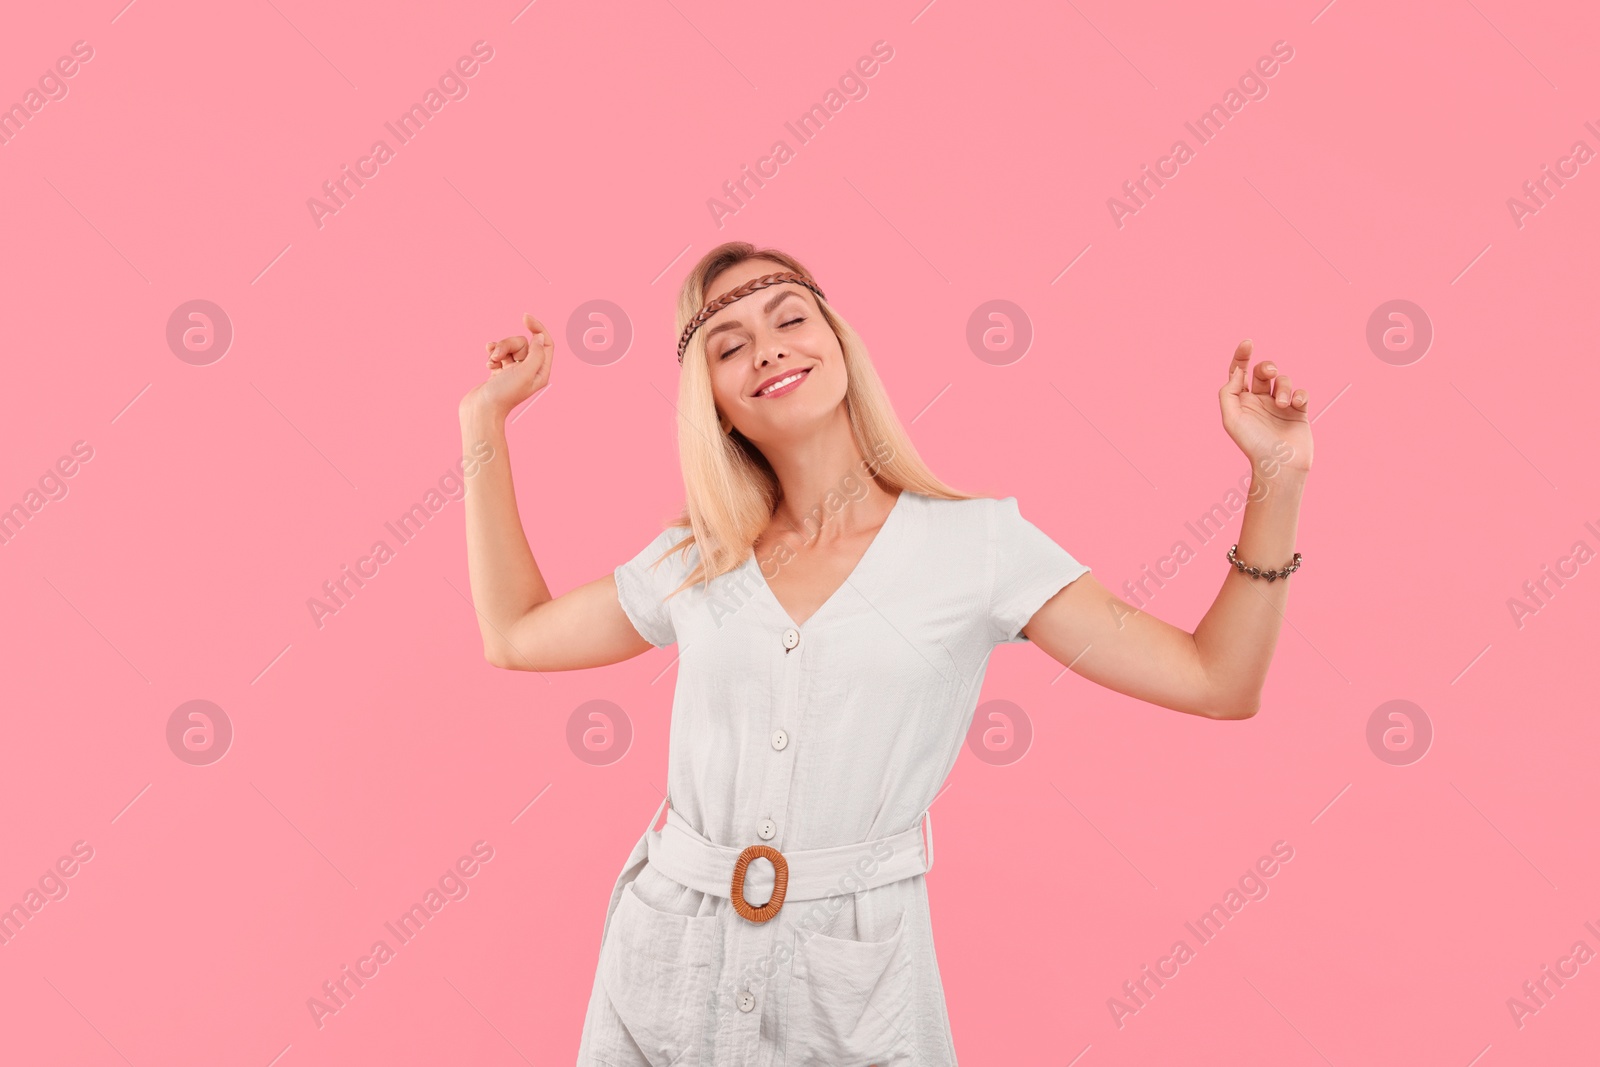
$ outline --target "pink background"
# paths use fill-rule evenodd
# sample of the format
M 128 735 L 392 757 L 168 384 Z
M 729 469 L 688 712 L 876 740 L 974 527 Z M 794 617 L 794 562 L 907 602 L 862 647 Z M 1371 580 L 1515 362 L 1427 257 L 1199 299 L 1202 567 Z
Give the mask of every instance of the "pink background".
M 554 382 L 509 428 L 520 506 L 537 559 L 557 593 L 604 574 L 643 546 L 682 500 L 673 437 L 672 305 L 682 274 L 715 243 L 737 237 L 792 250 L 862 334 L 923 456 L 955 486 L 1005 496 L 1116 589 L 1183 539 L 1198 549 L 1149 610 L 1191 628 L 1215 595 L 1238 523 L 1202 547 L 1183 526 L 1225 496 L 1247 465 L 1221 428 L 1215 396 L 1235 343 L 1246 336 L 1310 392 L 1318 447 L 1298 534 L 1304 557 L 1260 714 L 1246 723 L 1184 717 L 1090 685 L 1027 644 L 996 651 L 982 698 L 1020 704 L 1035 734 L 1022 760 L 994 766 L 965 751 L 935 809 L 934 929 L 962 1063 L 1553 1064 L 1596 1049 L 1600 962 L 1590 962 L 1519 1028 L 1506 1003 L 1600 925 L 1593 653 L 1600 566 L 1590 561 L 1519 628 L 1507 601 L 1600 525 L 1594 401 L 1596 162 L 1519 227 L 1506 203 L 1600 124 L 1592 7 L 1509 3 L 1129 5 L 831 4 L 821 8 L 717 2 L 361 4 L 106 2 L 17 6 L 0 38 L 0 105 L 19 100 L 80 39 L 94 54 L 0 151 L 4 203 L 0 507 L 21 503 L 78 440 L 93 454 L 0 550 L 5 662 L 0 905 L 18 901 L 80 840 L 94 855 L 0 952 L 0 1061 L 23 1064 L 561 1063 L 573 1061 L 611 884 L 662 795 L 674 650 L 603 669 L 541 675 L 489 667 L 468 600 L 462 503 L 452 500 L 320 629 L 306 604 L 434 485 L 461 453 L 455 403 L 483 374 L 483 346 L 534 312 L 559 332 Z M 478 840 L 494 848 L 469 887 L 320 1029 L 306 1004 Z M 1156 960 L 1278 840 L 1295 850 L 1256 900 L 1120 1028 L 1106 1003 Z M 480 39 L 494 57 L 320 229 L 305 204 Z M 1436 333 L 1423 359 L 1393 366 L 1367 346 L 1367 318 L 1392 298 L 1420 304 Z M 995 298 L 1019 304 L 1035 330 L 1028 353 L 1002 366 L 979 360 L 965 340 L 973 310 Z M 595 698 L 624 708 L 635 736 L 622 759 L 592 767 L 567 746 L 568 716 Z M 189 699 L 214 701 L 235 730 L 224 759 L 194 767 L 168 748 L 167 721 Z M 220 305 L 235 333 L 223 358 L 193 366 L 167 345 L 168 317 L 194 298 Z M 1435 734 L 1422 760 L 1391 766 L 1366 741 L 1373 710 L 1395 698 L 1418 704 Z M 1295 53 L 1209 145 L 1184 129 L 1281 40 Z M 784 129 L 882 39 L 894 53 L 808 145 Z M 1106 203 L 1182 136 L 1196 156 L 1120 229 Z M 795 157 L 719 229 L 706 202 L 782 137 Z M 624 309 L 633 343 L 579 359 L 567 331 L 592 299 Z

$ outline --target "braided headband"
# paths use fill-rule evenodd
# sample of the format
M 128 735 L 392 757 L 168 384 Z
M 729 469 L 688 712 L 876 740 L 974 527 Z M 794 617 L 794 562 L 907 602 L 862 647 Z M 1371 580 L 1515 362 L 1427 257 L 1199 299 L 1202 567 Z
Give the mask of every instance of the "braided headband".
M 702 307 L 686 327 L 678 344 L 678 361 L 681 366 L 687 344 L 692 336 L 705 321 L 726 306 L 755 291 L 772 285 L 791 282 L 802 285 L 813 291 L 819 297 L 825 299 L 823 292 L 809 277 L 792 271 L 781 271 L 757 277 L 733 289 Z

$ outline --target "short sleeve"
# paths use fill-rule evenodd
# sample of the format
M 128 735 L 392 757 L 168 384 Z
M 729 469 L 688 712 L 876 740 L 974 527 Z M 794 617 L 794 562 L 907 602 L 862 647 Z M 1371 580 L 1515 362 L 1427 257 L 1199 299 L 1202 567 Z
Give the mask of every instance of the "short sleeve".
M 681 556 L 674 554 L 655 566 L 657 560 L 689 535 L 689 530 L 679 527 L 667 527 L 633 558 L 613 569 L 620 605 L 638 633 L 656 647 L 672 644 L 677 640 L 667 595 L 681 583 L 685 574 Z
M 993 501 L 990 511 L 990 563 L 991 589 L 988 615 L 994 644 L 1028 641 L 1020 631 L 1044 603 L 1067 585 L 1090 570 L 1041 530 L 1021 515 L 1015 496 Z

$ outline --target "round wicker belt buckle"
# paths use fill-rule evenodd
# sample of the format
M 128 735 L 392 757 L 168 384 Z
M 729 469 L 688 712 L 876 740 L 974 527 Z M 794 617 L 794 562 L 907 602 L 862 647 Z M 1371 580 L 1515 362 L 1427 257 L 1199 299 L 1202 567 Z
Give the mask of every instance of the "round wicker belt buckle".
M 734 908 L 740 916 L 754 923 L 765 923 L 776 915 L 781 909 L 786 892 L 788 876 L 788 866 L 785 858 L 778 850 L 769 846 L 756 844 L 748 846 L 738 855 L 733 872 L 730 894 Z M 773 865 L 775 870 L 773 891 L 769 901 L 758 907 L 750 905 L 743 897 L 744 884 L 749 864 L 757 857 L 767 858 Z

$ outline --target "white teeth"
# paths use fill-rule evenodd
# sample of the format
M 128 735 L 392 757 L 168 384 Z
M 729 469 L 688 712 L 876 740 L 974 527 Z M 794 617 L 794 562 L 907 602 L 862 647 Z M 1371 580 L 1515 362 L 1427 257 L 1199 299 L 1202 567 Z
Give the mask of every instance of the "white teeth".
M 766 395 L 771 392 L 797 380 L 807 372 L 805 371 L 799 371 L 776 382 L 770 386 L 761 390 L 758 395 Z

